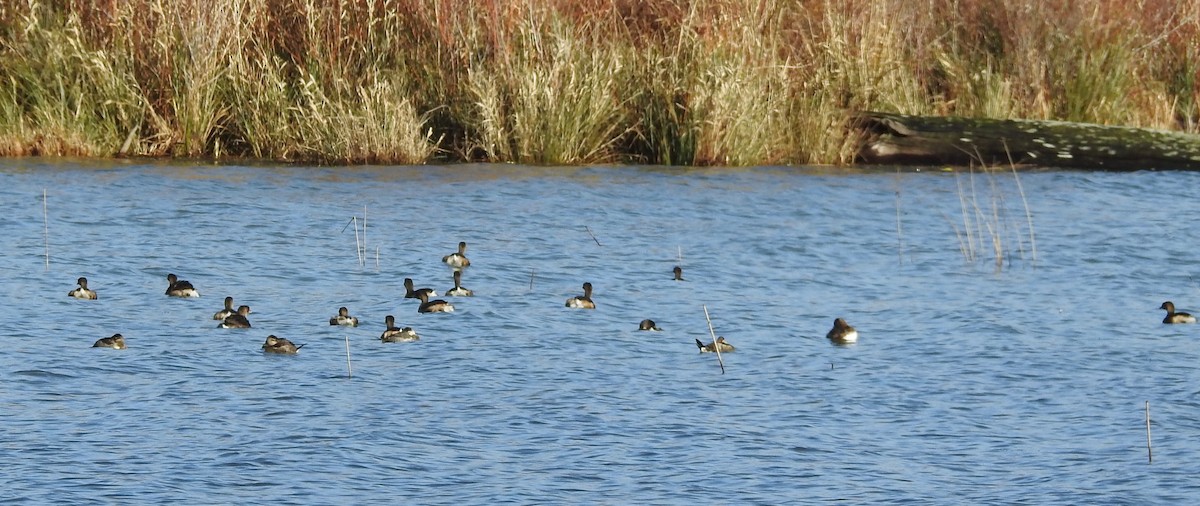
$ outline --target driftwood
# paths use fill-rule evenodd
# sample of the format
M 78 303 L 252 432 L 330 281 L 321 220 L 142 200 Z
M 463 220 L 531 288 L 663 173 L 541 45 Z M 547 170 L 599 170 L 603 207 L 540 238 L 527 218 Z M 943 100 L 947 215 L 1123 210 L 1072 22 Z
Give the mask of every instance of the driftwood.
M 930 117 L 861 111 L 852 115 L 850 126 L 862 134 L 863 142 L 857 153 L 861 162 L 883 164 L 948 164 L 952 165 L 989 164 L 1010 164 L 1108 170 L 1200 170 L 1200 136 L 1159 130 L 1049 121 L 976 119 L 953 117 Z

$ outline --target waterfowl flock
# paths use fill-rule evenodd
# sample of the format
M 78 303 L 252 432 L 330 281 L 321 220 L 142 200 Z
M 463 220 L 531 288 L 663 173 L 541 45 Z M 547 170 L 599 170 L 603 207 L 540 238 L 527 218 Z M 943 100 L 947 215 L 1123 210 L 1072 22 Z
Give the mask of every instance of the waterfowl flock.
M 431 288 L 415 288 L 412 278 L 404 278 L 405 298 L 419 298 L 418 313 L 453 312 L 455 307 L 445 299 L 429 299 L 438 295 Z M 469 297 L 475 294 L 462 286 L 463 271 L 471 265 L 465 255 L 466 243 L 461 241 L 457 252 L 443 257 L 442 262 L 451 268 L 454 286 L 446 291 L 448 297 Z M 224 300 L 224 308 L 213 315 L 213 320 L 220 320 L 219 328 L 252 329 L 248 316 L 251 312 L 249 305 L 241 305 L 233 310 L 234 298 L 228 295 Z M 386 315 L 385 328 L 379 339 L 385 343 L 415 342 L 421 339 L 413 328 L 396 326 L 394 315 Z M 859 338 L 858 331 L 839 316 L 834 320 L 832 328 L 826 333 L 826 338 L 834 345 L 853 345 Z M 168 286 L 164 294 L 170 297 L 197 298 L 201 296 L 192 284 L 172 273 L 167 275 Z M 294 354 L 305 345 L 297 345 L 286 339 L 270 334 L 262 346 L 264 353 Z M 1159 308 L 1167 312 L 1162 324 L 1183 324 L 1196 323 L 1198 318 L 1186 312 L 1177 311 L 1173 301 L 1164 301 Z M 596 309 L 596 304 L 592 299 L 593 287 L 590 282 L 583 282 L 581 295 L 568 298 L 564 307 L 579 309 Z M 707 344 L 696 338 L 695 343 L 701 353 L 729 353 L 737 350 L 722 335 Z M 84 276 L 76 280 L 77 287 L 68 293 L 69 297 L 82 300 L 98 300 L 97 292 L 88 287 L 88 281 Z M 360 319 L 350 315 L 348 307 L 339 307 L 337 314 L 329 319 L 329 326 L 357 327 Z M 97 340 L 92 347 L 126 349 L 126 343 L 121 333 Z M 638 331 L 663 331 L 653 319 L 642 319 L 638 325 Z M 673 269 L 673 281 L 683 281 L 682 268 L 676 265 Z
M 418 313 L 453 312 L 455 307 L 444 299 L 431 299 L 438 295 L 432 288 L 416 288 L 412 278 L 405 278 L 403 282 L 405 289 L 405 298 L 419 299 Z M 454 286 L 446 291 L 448 297 L 472 297 L 474 292 L 462 286 L 463 271 L 472 264 L 465 256 L 467 243 L 460 241 L 457 252 L 444 256 L 441 262 L 451 268 Z M 252 329 L 248 316 L 251 312 L 249 305 L 241 305 L 234 309 L 234 297 L 225 296 L 223 309 L 215 313 L 212 318 L 220 321 L 219 328 Z M 384 343 L 417 342 L 420 338 L 412 326 L 399 327 L 393 314 L 385 317 L 385 328 L 379 338 Z M 166 276 L 168 285 L 165 294 L 170 297 L 197 298 L 201 295 L 192 284 L 172 273 Z M 303 346 L 272 334 L 268 336 L 261 349 L 266 353 L 295 354 Z M 857 340 L 857 332 L 842 319 L 837 317 L 833 329 L 826 335 L 830 340 L 840 344 L 852 343 Z M 590 282 L 583 282 L 582 294 L 566 299 L 566 308 L 595 309 L 596 305 L 592 299 L 593 287 Z M 342 306 L 329 321 L 330 326 L 358 327 L 360 319 L 351 315 L 348 307 Z M 722 336 L 707 344 L 696 338 L 696 344 L 702 353 L 715 352 L 726 353 L 736 351 Z M 78 299 L 97 300 L 96 292 L 88 288 L 87 278 L 81 277 L 77 281 L 77 288 L 69 292 L 69 296 Z M 96 341 L 93 346 L 120 349 L 126 349 L 125 339 L 120 333 Z M 662 331 L 655 321 L 643 318 L 638 325 L 638 331 Z M 683 281 L 682 268 L 676 265 L 672 272 L 674 281 Z M 1174 306 L 1168 301 L 1162 306 L 1177 317 L 1191 317 L 1185 313 L 1174 314 Z

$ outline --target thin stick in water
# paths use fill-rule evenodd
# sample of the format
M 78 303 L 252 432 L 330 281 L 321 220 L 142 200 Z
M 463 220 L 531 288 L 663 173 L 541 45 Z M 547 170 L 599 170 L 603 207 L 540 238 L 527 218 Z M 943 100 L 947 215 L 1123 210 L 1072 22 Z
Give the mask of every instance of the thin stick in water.
M 713 348 L 716 353 L 721 370 L 721 374 L 725 374 L 725 369 L 723 363 L 723 359 L 720 352 L 720 346 L 716 344 L 716 335 L 706 305 L 702 305 L 710 333 L 714 344 Z
M 49 269 L 50 260 L 49 253 L 48 223 L 47 191 L 44 187 L 43 192 L 43 200 L 44 222 L 45 253 L 45 267 L 48 272 Z
M 360 267 L 365 265 L 364 252 L 360 238 L 357 216 L 352 219 L 354 226 L 355 235 L 356 243 L 356 253 Z
M 533 286 L 535 273 L 535 269 L 531 269 L 530 281 L 529 286 L 529 290 L 531 291 L 533 290 Z
M 591 231 L 589 227 L 585 225 L 585 229 L 597 245 L 602 247 L 602 245 Z
M 363 230 L 363 237 L 362 246 L 364 262 L 365 267 L 365 260 L 367 253 L 367 219 L 366 215 L 367 209 L 366 205 L 364 204 Z
M 895 200 L 896 216 L 896 226 L 898 246 L 898 260 L 901 265 L 903 262 L 904 245 L 902 225 L 901 202 L 901 172 L 899 167 L 897 167 L 896 178 Z
M 1148 461 L 1152 463 L 1152 446 L 1151 437 L 1150 418 L 1150 414 L 1149 401 L 1145 401 L 1145 408 L 1146 430 L 1147 445 Z
M 350 352 L 350 344 L 348 334 L 345 335 L 346 356 L 348 372 L 347 378 L 352 377 L 352 370 Z

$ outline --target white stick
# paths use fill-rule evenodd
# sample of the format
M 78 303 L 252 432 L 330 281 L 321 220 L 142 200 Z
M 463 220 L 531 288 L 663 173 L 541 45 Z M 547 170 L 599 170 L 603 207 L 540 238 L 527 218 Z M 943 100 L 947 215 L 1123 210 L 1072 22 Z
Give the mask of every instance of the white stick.
M 348 373 L 348 378 L 352 377 L 352 370 L 350 352 L 350 344 L 348 334 L 345 335 L 346 354 Z
M 702 305 L 710 333 L 714 343 L 713 347 L 718 359 L 722 374 L 726 372 L 725 371 L 719 345 L 716 340 L 716 336 L 706 305 Z
M 48 272 L 49 266 L 50 261 L 49 252 L 48 223 L 47 191 L 44 187 L 43 194 L 44 227 L 45 249 L 45 267 Z
M 1150 418 L 1150 414 L 1149 401 L 1146 401 L 1145 404 L 1146 426 L 1147 447 L 1148 457 L 1148 462 L 1152 462 L 1152 444 L 1151 439 Z
M 357 217 L 352 218 L 356 239 L 356 253 L 360 266 L 365 265 L 364 253 L 363 252 L 362 245 L 360 240 Z

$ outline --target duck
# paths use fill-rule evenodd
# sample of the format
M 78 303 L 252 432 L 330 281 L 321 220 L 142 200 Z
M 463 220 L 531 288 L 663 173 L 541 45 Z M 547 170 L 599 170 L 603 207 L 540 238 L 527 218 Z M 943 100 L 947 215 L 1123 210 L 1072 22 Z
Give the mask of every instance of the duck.
M 707 344 L 702 343 L 698 338 L 695 341 L 701 353 L 717 352 L 726 353 L 735 351 L 735 347 L 727 343 L 724 337 L 717 337 L 714 342 Z
M 1174 304 L 1170 300 L 1162 303 L 1159 309 L 1167 310 L 1167 314 L 1163 321 L 1164 324 L 1177 324 L 1196 323 L 1197 321 L 1196 317 L 1186 312 L 1176 312 Z
M 406 293 L 405 298 L 420 298 L 419 293 L 424 293 L 431 297 L 435 297 L 438 296 L 434 290 L 430 288 L 424 288 L 414 289 L 414 284 L 412 278 L 404 278 L 404 285 L 406 289 Z
M 301 347 L 305 344 L 296 345 L 286 338 L 281 338 L 274 335 L 269 335 L 262 346 L 263 352 L 283 354 L 296 354 Z
M 470 266 L 470 260 L 465 255 L 465 251 L 467 247 L 467 242 L 459 242 L 457 252 L 444 256 L 442 262 L 456 270 L 460 270 Z
M 826 338 L 838 344 L 844 344 L 857 342 L 858 334 L 855 328 L 851 326 L 842 318 L 836 318 L 833 325 L 832 329 L 828 331 Z
M 654 321 L 650 319 L 643 319 L 639 324 L 638 331 L 661 331 L 662 329 L 658 327 Z
M 390 343 L 405 342 L 412 342 L 420 339 L 413 329 L 410 327 L 399 328 L 395 326 L 395 318 L 391 315 L 387 315 L 385 319 L 386 329 L 380 336 L 381 341 Z
M 678 281 L 684 281 L 684 278 L 682 276 L 682 270 L 681 266 L 675 266 L 673 270 L 673 276 L 674 274 L 673 280 Z
M 459 270 L 455 270 L 453 274 L 454 287 L 446 291 L 446 296 L 457 296 L 466 297 L 473 296 L 473 291 L 461 286 L 461 276 L 462 272 Z
M 228 316 L 217 326 L 220 328 L 251 328 L 251 325 L 246 315 L 250 314 L 250 307 L 242 304 L 238 309 L 237 313 Z
M 125 349 L 126 346 L 124 338 L 119 332 L 110 337 L 98 339 L 93 345 L 93 347 L 98 347 L 118 349 Z
M 174 273 L 166 275 L 169 285 L 166 291 L 166 295 L 174 297 L 189 298 L 199 297 L 200 295 L 190 282 L 183 280 L 179 280 Z
M 571 308 L 596 309 L 595 303 L 591 300 L 592 286 L 590 282 L 585 282 L 582 286 L 584 292 L 582 296 L 577 296 L 567 299 L 565 306 Z
M 218 321 L 223 320 L 227 317 L 237 313 L 233 306 L 234 297 L 228 296 L 224 299 L 224 309 L 215 313 L 213 316 L 213 319 Z
M 453 312 L 454 308 L 453 305 L 446 301 L 441 299 L 431 300 L 433 301 L 428 300 L 428 295 L 422 293 L 418 293 L 421 303 L 418 309 L 418 313 L 443 312 Z
M 98 298 L 97 293 L 93 290 L 88 289 L 87 284 L 87 279 L 84 277 L 79 277 L 77 281 L 78 286 L 79 287 L 69 292 L 69 296 L 77 299 L 90 300 L 95 300 Z
M 329 323 L 331 325 L 336 325 L 357 327 L 359 323 L 358 318 L 349 315 L 348 308 L 346 307 L 340 307 L 337 316 L 330 318 Z

